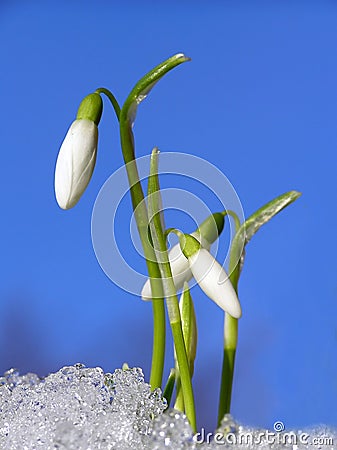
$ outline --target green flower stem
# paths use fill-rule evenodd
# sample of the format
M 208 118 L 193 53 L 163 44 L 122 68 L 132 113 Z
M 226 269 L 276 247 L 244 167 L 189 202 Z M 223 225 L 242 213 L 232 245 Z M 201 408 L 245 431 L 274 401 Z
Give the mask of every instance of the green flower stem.
M 154 327 L 153 344 L 153 350 L 150 382 L 153 389 L 161 386 L 165 354 L 165 310 L 161 283 L 157 281 L 161 276 L 152 245 L 149 245 L 148 236 L 148 216 L 142 188 L 135 159 L 134 140 L 132 129 L 138 106 L 144 99 L 156 82 L 168 72 L 178 65 L 190 59 L 182 54 L 177 54 L 157 66 L 137 82 L 125 102 L 120 112 L 118 112 L 118 108 L 113 104 L 120 123 L 120 135 L 122 151 L 130 187 L 130 191 L 135 218 L 140 238 L 143 248 L 151 284 L 151 288 L 153 296 L 156 300 L 152 302 Z
M 164 299 L 159 297 L 154 301 L 152 302 L 153 320 L 153 343 L 152 358 L 150 380 L 150 384 L 153 391 L 157 387 L 161 387 L 163 374 L 165 355 L 166 329 L 165 314 L 165 310 Z M 156 291 L 151 282 L 151 286 L 152 292 L 156 295 L 160 293 Z
M 189 363 L 191 379 L 193 377 L 194 369 L 194 364 L 196 355 L 197 341 L 197 328 L 195 312 L 192 297 L 190 293 L 189 287 L 187 282 L 185 282 L 179 305 L 182 324 L 183 335 Z M 177 366 L 177 379 L 176 400 L 174 408 L 181 411 L 184 411 L 184 401 L 179 371 Z
M 120 107 L 114 95 L 108 89 L 104 88 L 97 88 L 95 92 L 99 94 L 103 93 L 104 94 L 107 96 L 111 103 L 116 114 L 118 120 L 119 122 L 120 111 Z
M 224 415 L 230 412 L 231 399 L 234 371 L 236 351 L 238 338 L 238 320 L 225 313 L 224 322 L 224 342 L 223 359 L 221 380 L 219 406 L 218 411 L 218 425 L 219 427 L 224 416 Z M 236 292 L 238 288 L 239 270 L 239 264 L 238 264 L 242 250 L 241 240 L 237 239 L 238 231 L 240 228 L 240 220 L 234 212 L 228 211 L 227 213 L 234 219 L 235 229 L 236 233 L 230 250 L 229 273 L 230 280 Z
M 165 342 L 166 338 L 165 325 L 165 309 L 162 290 L 160 284 L 154 280 L 160 279 L 161 274 L 157 263 L 154 251 L 148 240 L 148 217 L 146 205 L 144 199 L 144 195 L 140 181 L 134 153 L 134 141 L 130 121 L 124 119 L 123 108 L 120 117 L 120 126 L 121 144 L 130 187 L 130 191 L 135 218 L 146 261 L 148 272 L 151 280 L 151 288 L 153 296 L 156 300 L 152 302 L 154 331 L 153 338 L 153 348 L 150 380 L 151 388 L 161 387 L 165 355 Z
M 165 326 L 165 309 L 162 289 L 158 280 L 161 276 L 153 248 L 149 245 L 148 234 L 148 216 L 142 188 L 139 178 L 138 170 L 134 156 L 134 142 L 132 133 L 129 122 L 120 121 L 121 143 L 128 177 L 130 186 L 130 191 L 135 218 L 146 261 L 148 272 L 151 280 L 151 287 L 153 296 L 156 300 L 152 302 L 154 331 L 153 338 L 153 349 L 151 370 L 150 383 L 152 388 L 161 387 L 165 355 L 165 341 L 166 337 Z
M 229 268 L 230 279 L 235 290 L 238 291 L 238 283 L 244 260 L 244 252 L 245 246 L 259 229 L 273 217 L 301 196 L 300 192 L 293 190 L 280 195 L 264 205 L 255 212 L 242 224 L 234 217 L 236 232 L 231 246 Z M 221 384 L 220 397 L 218 415 L 218 426 L 224 415 L 230 411 L 232 386 L 238 335 L 238 320 L 226 314 L 224 325 L 224 341 L 225 339 Z
M 147 209 L 143 200 L 144 196 L 140 182 L 136 165 L 134 158 L 134 143 L 131 129 L 128 128 L 128 122 L 124 122 L 124 129 L 120 120 L 121 110 L 117 101 L 113 94 L 107 88 L 99 88 L 95 92 L 105 94 L 109 99 L 113 107 L 120 124 L 120 130 L 122 138 L 122 149 L 125 160 L 130 160 L 126 167 L 131 190 L 131 194 L 133 206 L 136 210 L 135 214 L 138 228 L 143 246 L 148 269 L 151 279 L 151 287 L 152 291 L 157 298 L 156 302 L 152 302 L 153 318 L 153 344 L 150 382 L 152 389 L 161 387 L 164 366 L 165 352 L 166 327 L 165 318 L 165 307 L 160 283 L 156 282 L 154 278 L 160 278 L 160 272 L 152 248 L 148 244 L 147 231 Z
M 230 210 L 225 210 L 221 213 L 224 217 L 227 216 L 231 216 L 234 222 L 234 226 L 235 234 L 239 228 L 241 224 L 240 220 L 238 216 L 234 211 Z
M 125 163 L 130 186 L 130 190 L 135 217 L 142 244 L 144 248 L 145 259 L 152 261 L 149 267 L 149 274 L 151 278 L 158 278 L 159 273 L 156 269 L 157 264 L 155 258 L 153 258 L 153 247 L 149 245 L 147 232 L 148 230 L 148 220 L 146 204 L 145 205 L 143 191 L 140 183 L 138 171 L 135 159 L 134 144 L 134 138 L 132 128 L 138 105 L 144 100 L 154 84 L 168 72 L 178 65 L 190 59 L 182 54 L 177 54 L 157 66 L 137 82 L 125 102 L 119 114 L 121 143 L 124 161 Z
M 224 325 L 224 344 L 223 359 L 221 381 L 220 397 L 218 413 L 218 427 L 223 419 L 224 415 L 230 412 L 232 388 L 233 381 L 235 360 L 238 336 L 238 319 L 233 318 L 229 314 L 225 314 Z
M 161 274 L 156 259 L 154 251 L 148 240 L 148 218 L 147 209 L 135 159 L 134 140 L 132 129 L 138 106 L 145 98 L 156 82 L 160 80 L 165 74 L 180 64 L 190 59 L 182 54 L 177 54 L 157 66 L 138 81 L 130 93 L 121 110 L 117 101 L 111 92 L 104 88 L 97 89 L 96 92 L 105 94 L 111 102 L 114 109 L 120 125 L 120 135 L 122 151 L 130 187 L 131 198 L 137 226 L 143 248 L 151 284 L 151 288 L 153 296 L 156 300 L 152 302 L 154 327 L 153 344 L 153 350 L 150 382 L 153 389 L 161 386 L 165 354 L 165 311 L 162 286 L 160 280 Z
M 151 162 L 150 175 L 148 184 L 149 188 L 148 204 L 150 220 L 150 228 L 153 244 L 161 273 L 169 318 L 173 337 L 176 355 L 180 376 L 185 408 L 185 412 L 190 422 L 192 428 L 196 433 L 196 419 L 193 390 L 191 379 L 189 362 L 184 340 L 178 300 L 167 253 L 166 239 L 162 228 L 162 224 L 160 214 L 160 209 L 161 201 L 159 184 L 157 172 L 158 164 L 158 155 L 159 151 L 155 148 L 152 152 L 151 157 Z
M 170 322 L 171 327 L 173 336 L 175 349 L 176 353 L 180 376 L 181 384 L 183 395 L 184 406 L 186 415 L 194 432 L 197 431 L 194 399 L 193 390 L 189 368 L 188 360 L 184 343 L 183 335 L 182 331 L 181 320 L 176 322 Z

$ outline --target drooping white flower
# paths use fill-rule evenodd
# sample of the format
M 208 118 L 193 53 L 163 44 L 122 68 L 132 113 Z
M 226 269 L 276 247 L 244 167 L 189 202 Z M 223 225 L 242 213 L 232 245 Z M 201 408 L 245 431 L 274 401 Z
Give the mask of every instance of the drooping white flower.
M 172 247 L 168 253 L 168 256 L 171 268 L 172 276 L 176 290 L 178 291 L 183 288 L 185 282 L 190 281 L 192 277 L 192 273 L 190 268 L 188 260 L 185 256 L 181 250 L 180 244 L 178 243 Z M 142 289 L 141 294 L 142 299 L 146 301 L 152 300 L 152 293 L 151 288 L 150 279 L 147 279 Z M 201 237 L 198 231 L 196 231 L 190 234 L 195 237 L 200 243 L 202 247 L 209 249 L 211 245 L 206 239 Z
M 201 246 L 209 250 L 212 243 L 218 238 L 222 231 L 224 226 L 224 214 L 222 213 L 216 212 L 205 219 L 191 235 L 198 240 Z M 169 250 L 168 257 L 171 267 L 172 275 L 176 290 L 177 291 L 183 288 L 184 282 L 187 282 L 191 280 L 192 276 L 191 269 L 190 271 L 188 260 L 182 252 L 180 244 L 178 243 Z M 141 296 L 143 300 L 152 300 L 152 295 L 150 282 L 149 278 L 145 283 L 142 289 Z
M 71 125 L 62 144 L 58 155 L 55 172 L 55 193 L 58 204 L 63 209 L 69 209 L 76 205 L 86 188 L 91 178 L 94 168 L 96 159 L 98 138 L 98 130 L 97 126 L 93 121 L 86 119 L 77 119 Z
M 98 137 L 98 126 L 102 113 L 103 103 L 100 95 L 96 92 L 86 96 L 82 101 L 78 109 L 76 120 L 71 125 L 60 148 L 56 164 L 54 185 L 56 198 L 59 205 L 62 209 L 69 209 L 76 205 L 86 188 L 91 178 L 95 164 L 97 151 Z
M 225 270 L 206 249 L 201 248 L 188 257 L 191 272 L 196 281 L 205 294 L 222 308 L 226 312 L 236 319 L 240 318 L 242 314 L 241 307 L 237 295 Z

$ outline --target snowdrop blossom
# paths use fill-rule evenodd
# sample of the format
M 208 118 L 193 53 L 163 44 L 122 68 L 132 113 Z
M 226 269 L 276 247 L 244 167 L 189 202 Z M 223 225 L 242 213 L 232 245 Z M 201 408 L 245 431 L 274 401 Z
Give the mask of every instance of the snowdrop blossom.
M 217 304 L 226 312 L 236 319 L 240 318 L 242 314 L 241 307 L 237 295 L 225 270 L 206 249 L 201 247 L 199 242 L 195 238 L 187 234 L 180 236 L 180 243 L 183 253 L 188 259 L 189 265 L 192 275 L 205 294 Z
M 102 111 L 102 101 L 99 94 L 91 94 L 82 101 L 77 114 L 77 118 L 71 125 L 60 148 L 56 164 L 55 173 L 55 193 L 57 202 L 62 209 L 69 209 L 76 205 L 86 188 L 91 178 L 94 168 L 96 159 L 98 139 L 98 130 L 97 125 L 100 119 Z
M 190 268 L 188 260 L 185 256 L 181 250 L 180 243 L 175 244 L 168 253 L 168 256 L 171 268 L 172 276 L 176 290 L 178 291 L 183 288 L 185 282 L 190 281 L 193 276 Z M 142 289 L 141 294 L 143 300 L 147 301 L 152 300 L 152 294 L 150 282 L 150 279 L 147 279 Z M 190 234 L 194 237 L 201 243 L 202 247 L 209 249 L 211 245 L 206 239 L 201 237 L 197 231 Z
M 189 258 L 190 268 L 193 276 L 200 287 L 204 291 L 206 295 L 216 303 L 226 312 L 236 319 L 240 318 L 242 313 L 240 304 L 236 293 L 227 274 L 223 268 L 207 250 L 203 248 L 201 248 Z
M 222 231 L 224 226 L 224 215 L 221 213 L 214 213 L 201 223 L 197 230 L 190 234 L 200 243 L 201 247 L 205 248 L 209 250 L 212 243 L 218 238 Z M 180 244 L 178 243 L 172 247 L 168 253 L 168 258 L 170 263 L 172 275 L 176 290 L 178 291 L 183 288 L 184 283 L 190 281 L 193 276 L 189 266 L 188 260 L 181 250 Z M 142 299 L 146 301 L 152 300 L 152 293 L 151 291 L 150 278 L 145 283 L 142 289 L 141 294 Z
M 55 174 L 55 191 L 56 199 L 60 207 L 66 210 L 71 208 L 76 205 L 86 188 L 91 178 L 95 164 L 96 159 L 98 136 L 98 132 L 96 124 L 90 120 L 80 119 L 73 122 L 69 129 L 60 149 L 56 165 Z

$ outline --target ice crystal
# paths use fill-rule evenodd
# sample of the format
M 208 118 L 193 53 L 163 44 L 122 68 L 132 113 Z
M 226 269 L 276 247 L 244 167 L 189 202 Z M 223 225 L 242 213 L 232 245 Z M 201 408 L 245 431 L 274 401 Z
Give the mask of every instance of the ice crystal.
M 117 369 L 114 373 L 104 373 L 101 368 L 87 368 L 81 364 L 65 367 L 43 379 L 34 374 L 20 376 L 17 370 L 11 369 L 0 378 L 0 448 L 6 450 L 97 450 L 129 449 L 150 450 L 185 450 L 247 449 L 299 450 L 310 449 L 331 450 L 337 447 L 337 431 L 323 426 L 303 431 L 299 430 L 290 432 L 282 429 L 283 423 L 279 423 L 279 429 L 271 431 L 245 427 L 234 421 L 233 417 L 226 415 L 217 431 L 208 436 L 202 431 L 194 435 L 187 419 L 183 413 L 167 408 L 167 404 L 159 388 L 152 391 L 149 384 L 145 383 L 142 370 L 138 368 Z

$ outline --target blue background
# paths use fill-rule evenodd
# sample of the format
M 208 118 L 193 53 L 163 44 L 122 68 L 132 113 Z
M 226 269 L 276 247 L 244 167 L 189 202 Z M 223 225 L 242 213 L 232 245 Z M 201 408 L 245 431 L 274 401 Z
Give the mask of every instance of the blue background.
M 116 120 L 107 101 L 100 127 L 98 162 L 88 190 L 74 210 L 63 212 L 54 202 L 53 175 L 58 149 L 83 97 L 101 85 L 111 89 L 122 103 L 136 80 L 161 61 L 183 50 L 193 61 L 178 68 L 160 82 L 139 109 L 135 130 L 138 156 L 147 155 L 155 144 L 163 151 L 182 151 L 207 159 L 225 172 L 237 191 L 247 215 L 275 196 L 293 188 L 301 191 L 304 195 L 259 232 L 247 248 L 246 264 L 240 283 L 240 297 L 243 307 L 233 399 L 233 415 L 244 423 L 268 427 L 281 419 L 287 428 L 323 422 L 336 426 L 337 364 L 336 192 L 337 38 L 337 4 L 327 1 L 130 2 L 11 2 L 0 3 L 1 75 L 1 259 L 0 372 L 14 366 L 22 372 L 31 371 L 42 375 L 78 361 L 112 371 L 124 362 L 143 367 L 148 380 L 151 354 L 151 306 L 119 289 L 104 274 L 96 260 L 90 236 L 91 212 L 97 195 L 105 180 L 122 164 Z M 196 390 L 199 425 L 214 429 L 221 364 L 222 312 L 195 288 L 193 294 L 196 305 L 200 338 L 194 382 Z M 126 208 L 120 230 L 129 224 L 131 210 Z M 168 351 L 166 375 L 172 363 L 172 354 Z M 124 236 L 127 253 L 129 236 Z

